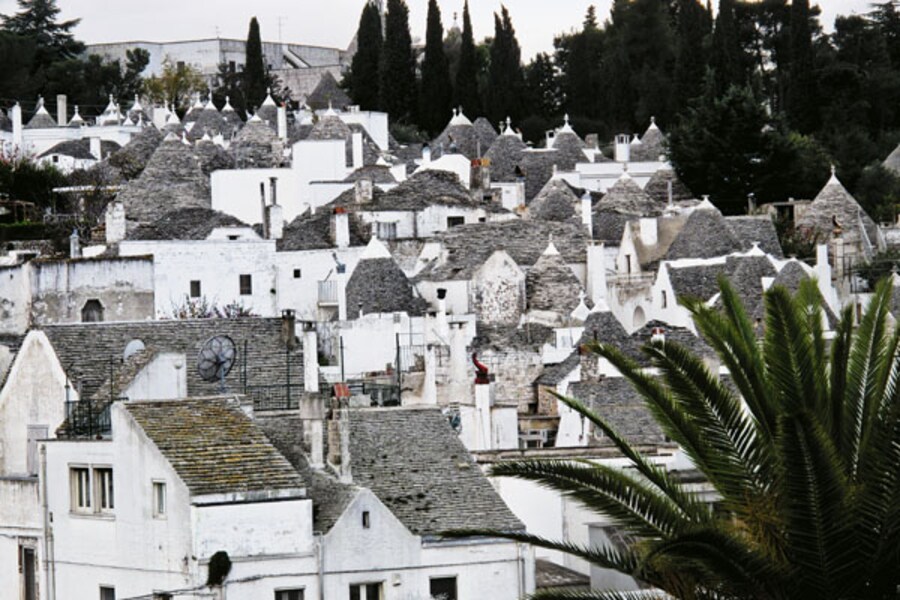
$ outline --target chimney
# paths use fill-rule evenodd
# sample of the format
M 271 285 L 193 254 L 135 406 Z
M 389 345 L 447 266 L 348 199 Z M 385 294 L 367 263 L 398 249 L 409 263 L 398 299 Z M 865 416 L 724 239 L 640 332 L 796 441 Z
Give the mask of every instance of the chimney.
M 335 272 L 338 290 L 338 321 L 347 321 L 346 284 L 346 265 L 342 263 L 338 263 L 336 267 Z
M 290 309 L 283 309 L 281 315 L 281 341 L 290 351 L 296 347 L 296 314 L 294 310 Z
M 630 162 L 630 139 L 628 134 L 618 134 L 615 139 L 615 162 L 627 163 Z
M 422 150 L 422 155 L 421 162 L 422 166 L 427 165 L 431 162 L 431 150 L 429 144 L 424 144 Z
M 674 203 L 674 192 L 673 190 L 674 186 L 673 181 L 669 180 L 667 183 L 667 205 L 671 207 Z
M 304 390 L 307 392 L 319 392 L 319 375 L 317 334 L 314 322 L 306 321 L 303 325 L 304 380 Z
M 77 258 L 81 257 L 81 249 L 79 235 L 77 229 L 73 229 L 73 231 L 69 238 L 70 244 L 70 258 Z
M 605 247 L 603 244 L 595 245 L 590 243 L 587 247 L 587 287 L 586 291 L 595 305 L 599 304 L 601 301 L 606 302 L 607 294 L 606 269 L 605 258 Z
M 479 184 L 481 189 L 485 191 L 489 190 L 491 186 L 491 172 L 490 159 L 484 158 L 479 159 L 480 165 L 480 180 Z
M 277 181 L 278 181 L 277 177 L 270 177 L 269 182 L 270 180 L 270 200 L 271 204 L 278 204 L 277 199 Z
M 13 146 L 15 150 L 20 152 L 24 151 L 23 125 L 22 120 L 22 110 L 20 105 L 17 101 L 10 111 L 10 116 L 12 123 Z
M 67 98 L 65 94 L 58 94 L 57 97 L 57 122 L 60 127 L 64 127 L 68 124 L 67 111 Z
M 599 135 L 596 133 L 586 135 L 585 140 L 586 146 L 590 149 L 595 150 L 599 150 Z
M 475 405 L 477 429 L 476 430 L 476 446 L 472 450 L 488 450 L 492 449 L 492 385 L 489 383 L 478 383 L 476 380 L 475 389 Z
M 639 223 L 640 231 L 641 243 L 646 246 L 655 246 L 658 242 L 658 225 L 656 217 L 645 217 L 640 219 Z
M 580 200 L 580 211 L 582 224 L 586 226 L 589 235 L 591 238 L 593 234 L 592 227 L 592 207 L 593 205 L 591 193 L 586 190 Z
M 451 384 L 456 388 L 465 390 L 468 376 L 468 366 L 466 350 L 465 327 L 465 322 L 455 322 L 450 324 L 449 323 L 450 363 L 449 375 Z M 457 394 L 461 402 L 470 403 L 471 401 L 469 397 L 463 398 L 461 394 Z
M 90 152 L 98 161 L 103 159 L 102 154 L 101 145 L 101 141 L 99 137 L 89 137 L 90 148 Z
M 332 217 L 332 235 L 335 246 L 339 248 L 346 248 L 350 246 L 349 225 L 349 215 L 343 207 L 335 207 Z
M 112 244 L 120 242 L 125 238 L 126 232 L 126 222 L 124 204 L 119 200 L 114 200 L 107 204 L 105 211 L 105 239 L 107 244 Z
M 283 236 L 284 223 L 283 210 L 282 206 L 277 204 L 271 204 L 265 208 L 266 214 L 266 221 L 267 239 L 281 239 Z
M 352 483 L 350 444 L 350 435 L 349 408 L 344 407 L 339 410 L 340 415 L 338 423 L 340 442 L 340 465 L 339 478 L 341 483 L 348 484 Z
M 526 203 L 525 183 L 524 179 L 520 178 L 515 182 L 515 194 L 516 206 L 524 210 Z
M 354 191 L 354 196 L 356 204 L 367 204 L 372 202 L 373 198 L 373 182 L 369 179 L 361 179 L 355 182 Z
M 269 229 L 267 219 L 267 207 L 265 187 L 265 183 L 263 180 L 260 184 L 260 198 L 261 214 L 263 230 L 263 238 L 270 239 Z
M 447 290 L 444 288 L 437 288 L 437 303 L 436 326 L 437 333 L 440 338 L 442 343 L 447 344 L 450 333 L 447 316 L 447 305 L 446 298 Z
M 277 107 L 277 137 L 283 141 L 287 141 L 288 137 L 287 128 L 287 113 L 285 105 L 283 103 Z
M 437 404 L 436 366 L 435 348 L 434 344 L 427 344 L 425 349 L 424 364 L 424 379 L 422 389 L 421 404 L 433 406 Z
M 352 167 L 354 171 L 364 166 L 363 147 L 363 137 L 361 132 L 352 132 Z

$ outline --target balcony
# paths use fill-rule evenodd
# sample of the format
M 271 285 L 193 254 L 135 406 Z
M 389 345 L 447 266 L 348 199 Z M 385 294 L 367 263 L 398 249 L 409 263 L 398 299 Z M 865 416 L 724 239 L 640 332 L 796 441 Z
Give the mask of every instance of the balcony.
M 339 304 L 338 283 L 337 281 L 327 280 L 318 282 L 318 302 L 319 306 L 336 306 Z
M 110 407 L 113 401 L 107 400 L 83 400 L 79 401 L 65 401 L 65 408 L 66 419 L 58 432 L 59 437 L 70 438 L 98 438 L 111 434 Z

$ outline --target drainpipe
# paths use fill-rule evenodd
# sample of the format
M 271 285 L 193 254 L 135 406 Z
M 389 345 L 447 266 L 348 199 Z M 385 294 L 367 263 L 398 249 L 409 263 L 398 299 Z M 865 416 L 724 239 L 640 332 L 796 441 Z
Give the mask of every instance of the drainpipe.
M 40 469 L 41 489 L 43 516 L 44 562 L 45 576 L 49 600 L 56 600 L 55 575 L 55 568 L 53 544 L 53 534 L 50 524 L 49 511 L 47 495 L 47 475 L 46 452 L 46 445 L 42 444 L 40 448 Z
M 318 580 L 319 594 L 319 600 L 325 600 L 324 583 L 324 535 L 320 533 L 317 536 Z

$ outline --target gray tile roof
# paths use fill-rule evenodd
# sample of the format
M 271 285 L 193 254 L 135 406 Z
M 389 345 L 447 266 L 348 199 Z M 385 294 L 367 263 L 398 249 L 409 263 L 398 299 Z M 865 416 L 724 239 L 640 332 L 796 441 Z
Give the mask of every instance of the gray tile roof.
M 575 170 L 575 164 L 589 162 L 583 151 L 585 144 L 577 134 L 573 132 L 564 131 L 556 134 L 553 140 L 552 148 L 558 152 L 558 159 L 557 166 L 560 170 L 569 171 Z
M 795 226 L 801 230 L 806 230 L 819 234 L 823 240 L 831 240 L 835 227 L 831 219 L 835 218 L 842 227 L 844 238 L 849 241 L 861 240 L 863 230 L 873 251 L 877 251 L 879 235 L 878 227 L 836 177 L 832 176 L 828 182 L 796 221 Z M 868 246 L 864 241 L 863 246 Z
M 247 225 L 235 217 L 209 208 L 189 207 L 168 212 L 155 221 L 138 226 L 127 235 L 127 240 L 205 240 L 216 227 L 246 227 Z
M 594 210 L 600 212 L 615 212 L 643 217 L 658 216 L 665 208 L 665 204 L 655 200 L 650 196 L 629 176 L 623 174 L 607 191 L 597 204 Z
M 223 148 L 208 139 L 202 139 L 194 144 L 194 151 L 200 161 L 202 171 L 207 175 L 209 175 L 216 170 L 233 169 L 235 165 L 234 157 Z
M 671 181 L 672 187 L 672 196 L 673 202 L 677 202 L 694 198 L 692 193 L 672 169 L 660 169 L 652 175 L 650 179 L 644 187 L 644 192 L 648 194 L 653 200 L 664 204 L 668 203 L 669 195 L 669 184 Z
M 555 386 L 562 381 L 576 369 L 580 364 L 581 358 L 577 347 L 568 357 L 561 362 L 545 366 L 541 374 L 535 382 L 540 385 Z
M 215 108 L 214 104 L 210 103 L 200 112 L 193 126 L 187 134 L 189 141 L 198 141 L 205 135 L 213 137 L 219 134 L 224 134 L 231 129 L 224 116 Z
M 428 304 L 417 293 L 407 277 L 392 258 L 364 258 L 358 262 L 346 285 L 347 318 L 356 318 L 361 310 L 363 314 L 378 313 L 405 312 L 412 316 L 422 316 Z
M 433 140 L 430 145 L 433 160 L 439 158 L 445 154 L 459 153 L 469 159 L 478 158 L 477 153 L 479 137 L 478 133 L 473 124 L 455 124 L 451 121 L 439 136 Z M 481 152 L 486 152 L 487 147 L 483 147 Z
M 563 260 L 559 254 L 550 254 L 544 253 L 537 261 L 532 268 L 528 270 L 526 277 L 526 290 L 527 306 L 529 310 L 552 311 L 562 315 L 568 315 L 579 305 L 582 286 L 572 270 Z
M 308 95 L 305 102 L 312 110 L 320 110 L 328 108 L 330 106 L 336 110 L 342 110 L 351 105 L 352 101 L 343 89 L 340 88 L 339 84 L 335 78 L 330 72 L 326 71 L 322 75 L 314 90 Z
M 488 151 L 498 136 L 497 131 L 487 118 L 482 116 L 477 118 L 473 123 L 476 139 L 480 147 L 482 156 Z
M 369 180 L 376 184 L 389 184 L 398 183 L 388 166 L 377 165 L 373 165 L 362 166 L 354 171 L 343 180 L 346 182 L 355 182 L 361 180 Z
M 661 155 L 667 155 L 666 145 L 667 141 L 661 130 L 660 130 L 653 121 L 642 137 L 640 145 L 632 146 L 631 151 L 631 159 L 634 161 L 643 161 L 654 162 L 659 160 Z
M 121 367 L 123 352 L 128 342 L 137 339 L 160 352 L 184 353 L 186 358 L 185 372 L 188 396 L 216 395 L 219 389 L 219 383 L 202 381 L 197 371 L 196 358 L 205 341 L 216 335 L 226 335 L 232 338 L 238 349 L 237 363 L 225 379 L 229 390 L 240 391 L 245 364 L 248 385 L 255 386 L 279 384 L 287 380 L 287 364 L 285 347 L 281 340 L 281 318 L 240 318 L 224 319 L 171 320 L 107 323 L 91 323 L 47 326 L 43 327 L 62 365 L 76 389 L 81 389 L 81 397 L 91 397 L 110 376 L 110 371 Z M 303 382 L 302 349 L 298 346 L 290 354 L 290 381 L 294 385 Z
M 446 252 L 445 260 L 432 262 L 419 276 L 422 280 L 437 281 L 468 279 L 496 251 L 505 250 L 521 268 L 528 268 L 535 264 L 551 239 L 567 264 L 583 263 L 586 259 L 586 247 L 590 239 L 583 225 L 572 223 L 560 223 L 549 221 L 513 219 L 508 221 L 460 225 L 440 234 L 436 237 Z
M 707 207 L 701 205 L 693 210 L 679 233 L 669 248 L 665 256 L 665 260 L 672 260 L 688 258 L 713 258 L 722 256 L 742 250 L 741 245 L 732 232 L 721 212 L 711 206 Z
M 668 265 L 668 274 L 675 294 L 680 298 L 690 297 L 708 300 L 719 292 L 718 281 L 719 276 L 727 273 L 727 268 L 725 262 L 715 264 L 679 267 Z
M 576 212 L 576 207 L 581 199 L 573 192 L 571 187 L 562 179 L 550 179 L 528 206 L 528 213 L 531 218 L 552 221 L 563 222 L 576 217 L 580 218 L 580 212 Z
M 326 207 L 318 209 L 314 214 L 306 212 L 298 216 L 285 226 L 282 238 L 276 242 L 278 251 L 295 251 L 325 249 L 335 247 L 331 229 L 332 212 Z M 353 212 L 349 211 L 349 222 L 350 246 L 361 246 L 367 244 L 370 239 L 371 228 Z
M 658 445 L 667 443 L 666 437 L 646 407 L 642 398 L 629 381 L 622 377 L 609 377 L 596 381 L 573 383 L 570 388 L 570 395 L 586 404 L 609 424 L 632 445 Z M 605 436 L 599 440 L 595 438 L 591 440 L 591 445 L 598 446 L 613 445 Z
M 485 153 L 485 158 L 490 159 L 491 177 L 492 181 L 503 182 L 516 182 L 515 168 L 521 164 L 523 151 L 528 147 L 517 135 L 499 135 Z
M 228 398 L 194 398 L 174 401 L 150 401 L 126 402 L 122 405 L 165 457 L 193 495 L 291 489 L 302 490 L 306 484 L 298 472 L 273 446 L 262 431 L 240 408 L 236 400 Z
M 535 581 L 536 589 L 540 590 L 549 588 L 554 589 L 560 588 L 586 590 L 590 588 L 590 577 L 572 569 L 562 566 L 547 559 L 535 558 Z
M 525 191 L 526 201 L 532 200 L 540 191 L 553 174 L 554 166 L 559 166 L 563 158 L 558 150 L 538 150 L 526 149 L 523 153 L 519 164 L 525 176 Z
M 126 218 L 132 221 L 151 221 L 176 208 L 197 207 L 209 208 L 211 204 L 209 178 L 203 174 L 199 159 L 194 154 L 191 148 L 177 139 L 169 139 L 162 142 L 154 152 L 140 176 L 128 183 L 118 194 L 118 198 L 125 206 Z
M 412 533 L 425 536 L 437 535 L 444 531 L 457 528 L 494 529 L 508 531 L 524 530 L 524 526 L 509 509 L 491 485 L 451 427 L 446 416 L 437 408 L 412 409 L 404 408 L 354 410 L 350 412 L 351 436 L 351 469 L 355 483 L 370 489 Z
M 145 127 L 124 146 L 112 154 L 108 159 L 109 164 L 115 167 L 128 179 L 134 179 L 143 171 L 156 149 L 163 140 L 163 136 L 155 126 L 149 125 Z
M 749 251 L 755 242 L 762 251 L 778 258 L 783 258 L 783 253 L 774 223 L 770 215 L 762 216 L 738 216 L 726 217 L 726 221 L 732 233 L 740 245 L 742 251 Z
M 303 439 L 304 420 L 295 416 L 280 415 L 273 417 L 257 415 L 254 420 L 264 431 L 271 442 L 288 460 L 301 475 L 307 485 L 307 496 L 313 500 L 313 526 L 315 532 L 327 533 L 337 521 L 358 492 L 358 488 L 351 484 L 343 484 L 325 472 L 311 468 L 308 461 L 308 448 Z
M 281 152 L 282 145 L 272 128 L 261 121 L 255 120 L 249 120 L 237 134 L 229 147 L 229 152 L 234 156 L 236 168 L 272 168 L 280 166 L 283 160 Z

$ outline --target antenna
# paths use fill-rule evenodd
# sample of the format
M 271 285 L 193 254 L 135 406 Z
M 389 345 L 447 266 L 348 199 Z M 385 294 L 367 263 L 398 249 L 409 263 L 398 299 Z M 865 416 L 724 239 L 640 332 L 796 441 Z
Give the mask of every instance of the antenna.
M 224 393 L 228 392 L 225 383 L 225 378 L 233 366 L 236 358 L 236 347 L 234 342 L 229 336 L 217 335 L 204 342 L 197 359 L 197 368 L 200 376 L 204 381 L 211 382 L 220 381 L 219 392 Z

